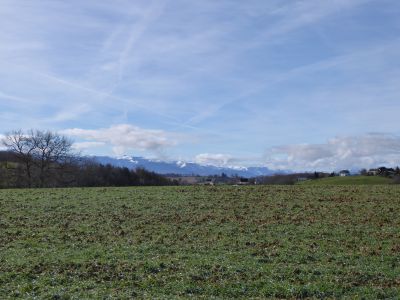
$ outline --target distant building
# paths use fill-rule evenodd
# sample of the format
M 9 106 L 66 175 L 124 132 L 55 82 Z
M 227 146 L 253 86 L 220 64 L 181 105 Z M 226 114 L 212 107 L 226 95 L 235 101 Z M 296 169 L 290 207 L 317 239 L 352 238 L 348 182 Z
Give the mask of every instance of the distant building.
M 249 179 L 247 178 L 240 178 L 237 182 L 236 184 L 243 185 L 249 185 L 250 183 Z
M 350 171 L 348 170 L 343 170 L 339 172 L 339 176 L 343 177 L 348 176 L 350 176 Z

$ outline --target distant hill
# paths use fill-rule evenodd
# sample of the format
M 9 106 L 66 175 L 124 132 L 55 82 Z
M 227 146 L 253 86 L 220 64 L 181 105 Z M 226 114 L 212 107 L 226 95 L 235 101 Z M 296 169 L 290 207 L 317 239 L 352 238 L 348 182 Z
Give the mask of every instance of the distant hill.
M 253 177 L 270 175 L 284 172 L 274 171 L 264 167 L 220 167 L 209 165 L 202 165 L 192 162 L 174 161 L 170 162 L 158 160 L 147 159 L 140 157 L 130 157 L 126 156 L 119 158 L 114 158 L 106 156 L 93 156 L 92 159 L 101 164 L 110 164 L 114 166 L 133 168 L 143 167 L 148 170 L 161 174 L 197 175 L 203 176 L 216 175 L 223 173 L 229 176 L 237 175 L 243 177 Z
M 330 177 L 304 181 L 296 184 L 303 185 L 369 185 L 384 184 L 388 184 L 392 183 L 392 179 L 384 177 L 378 176 L 352 176 L 340 177 Z

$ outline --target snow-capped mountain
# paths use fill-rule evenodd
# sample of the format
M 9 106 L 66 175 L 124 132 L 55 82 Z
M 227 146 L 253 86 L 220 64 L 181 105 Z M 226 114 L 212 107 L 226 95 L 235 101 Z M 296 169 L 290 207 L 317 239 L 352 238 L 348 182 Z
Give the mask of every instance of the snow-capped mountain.
M 157 160 L 153 160 L 140 157 L 134 157 L 124 156 L 119 158 L 115 158 L 106 156 L 93 156 L 92 159 L 97 162 L 103 164 L 109 164 L 120 167 L 127 167 L 131 169 L 142 167 L 150 171 L 153 171 L 160 174 L 198 175 L 204 176 L 213 175 L 220 175 L 222 172 L 229 176 L 237 175 L 244 177 L 252 177 L 266 175 L 271 175 L 277 173 L 283 173 L 281 172 L 274 171 L 264 167 L 242 167 L 238 166 L 220 167 L 209 165 L 201 165 L 193 162 L 177 161 L 170 161 L 172 162 Z

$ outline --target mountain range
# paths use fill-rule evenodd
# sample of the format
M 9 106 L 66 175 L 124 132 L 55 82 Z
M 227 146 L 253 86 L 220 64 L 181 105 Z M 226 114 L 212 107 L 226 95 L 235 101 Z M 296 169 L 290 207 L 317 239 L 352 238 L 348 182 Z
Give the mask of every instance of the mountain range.
M 194 162 L 172 161 L 167 161 L 147 159 L 142 157 L 135 157 L 125 156 L 116 158 L 105 156 L 92 156 L 90 158 L 99 163 L 104 164 L 108 164 L 120 167 L 126 167 L 130 169 L 133 169 L 141 167 L 147 170 L 162 174 L 193 175 L 207 176 L 214 175 L 219 175 L 223 173 L 229 176 L 233 176 L 250 177 L 270 175 L 284 172 L 271 170 L 266 167 L 248 167 L 226 166 L 221 167 L 212 165 L 202 165 Z

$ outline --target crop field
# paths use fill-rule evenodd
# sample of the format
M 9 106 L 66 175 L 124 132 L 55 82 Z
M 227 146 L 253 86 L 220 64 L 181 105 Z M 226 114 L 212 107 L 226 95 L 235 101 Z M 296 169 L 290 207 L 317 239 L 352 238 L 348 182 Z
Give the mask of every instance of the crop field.
M 220 186 L 47 189 L 17 190 L 0 190 L 0 299 L 22 298 L 35 299 L 125 299 L 138 298 L 175 299 L 192 297 L 205 299 L 296 298 L 398 299 L 400 292 L 400 186 L 392 185 L 316 186 L 296 185 L 292 186 Z

